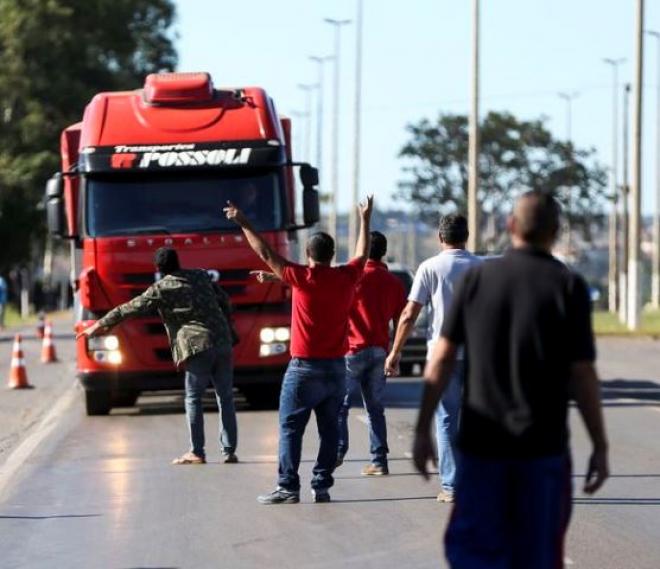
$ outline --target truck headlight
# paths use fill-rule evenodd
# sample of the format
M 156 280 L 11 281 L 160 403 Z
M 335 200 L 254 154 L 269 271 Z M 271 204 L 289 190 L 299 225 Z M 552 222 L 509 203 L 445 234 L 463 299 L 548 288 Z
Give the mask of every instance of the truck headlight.
M 275 342 L 288 342 L 290 339 L 290 327 L 266 327 L 261 329 L 260 334 L 260 338 L 261 342 L 265 344 L 269 344 Z
M 113 365 L 117 365 L 121 364 L 123 359 L 122 354 L 119 348 L 120 344 L 118 337 L 113 335 L 102 336 L 87 338 L 87 348 L 94 360 L 100 363 L 107 363 Z

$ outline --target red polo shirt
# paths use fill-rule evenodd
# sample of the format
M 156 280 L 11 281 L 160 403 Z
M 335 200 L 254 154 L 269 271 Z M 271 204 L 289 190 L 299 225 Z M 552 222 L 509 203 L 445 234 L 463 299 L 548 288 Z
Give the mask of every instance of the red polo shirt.
M 355 353 L 367 347 L 381 347 L 387 351 L 389 347 L 389 324 L 391 320 L 398 319 L 406 303 L 405 290 L 400 280 L 390 272 L 385 264 L 374 260 L 367 260 L 363 275 L 357 286 L 354 302 L 349 319 L 349 353 Z
M 292 325 L 290 353 L 292 357 L 329 359 L 343 357 L 348 350 L 348 321 L 356 286 L 362 274 L 363 266 L 361 261 L 354 260 L 345 265 L 335 267 L 323 266 L 310 267 L 291 263 L 284 268 L 282 280 L 292 286 Z

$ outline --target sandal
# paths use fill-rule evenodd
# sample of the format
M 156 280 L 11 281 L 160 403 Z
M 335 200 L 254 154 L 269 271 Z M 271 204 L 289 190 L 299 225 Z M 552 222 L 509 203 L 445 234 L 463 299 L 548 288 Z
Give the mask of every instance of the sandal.
M 191 452 L 188 452 L 173 460 L 171 464 L 176 465 L 190 465 L 205 464 L 206 462 L 205 458 L 198 456 Z

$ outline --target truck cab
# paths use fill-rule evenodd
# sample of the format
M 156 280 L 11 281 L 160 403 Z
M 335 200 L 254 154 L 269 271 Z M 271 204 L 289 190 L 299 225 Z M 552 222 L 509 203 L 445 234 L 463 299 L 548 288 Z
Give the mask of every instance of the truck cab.
M 154 251 L 164 245 L 177 249 L 183 268 L 204 268 L 230 295 L 234 309 L 234 323 L 241 340 L 234 351 L 235 383 L 254 401 L 275 397 L 288 359 L 290 328 L 290 290 L 282 283 L 259 284 L 250 274 L 251 270 L 266 269 L 233 223 L 225 219 L 222 210 L 228 200 L 237 204 L 278 252 L 286 257 L 297 230 L 313 226 L 319 220 L 318 173 L 310 165 L 294 162 L 291 152 L 291 121 L 278 115 L 273 100 L 259 87 L 216 89 L 208 73 L 165 73 L 148 75 L 142 90 L 97 94 L 86 107 L 82 121 L 64 130 L 61 139 L 62 170 L 47 183 L 46 200 L 50 233 L 71 241 L 72 277 L 77 299 L 76 330 L 88 325 L 116 306 L 142 293 L 157 277 L 153 263 Z M 114 405 L 133 404 L 140 392 L 183 388 L 182 376 L 173 365 L 165 330 L 157 314 L 150 317 L 125 321 L 105 336 L 77 341 L 77 374 L 84 388 L 88 414 L 107 414 Z M 297 167 L 302 185 L 302 222 L 297 222 L 295 172 Z

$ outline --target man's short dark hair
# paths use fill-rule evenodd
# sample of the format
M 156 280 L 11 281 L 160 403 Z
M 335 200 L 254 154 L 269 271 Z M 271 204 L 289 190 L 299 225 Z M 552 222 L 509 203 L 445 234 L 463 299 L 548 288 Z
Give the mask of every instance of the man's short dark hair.
M 545 245 L 555 240 L 559 230 L 560 224 L 561 207 L 553 196 L 549 192 L 530 191 L 523 194 L 516 202 L 513 214 L 516 221 L 517 232 L 520 238 L 532 245 Z
M 442 242 L 451 245 L 460 245 L 466 243 L 469 235 L 467 219 L 462 214 L 449 214 L 441 217 L 439 225 L 439 236 Z
M 155 253 L 154 258 L 154 262 L 159 272 L 165 275 L 173 273 L 180 270 L 179 258 L 176 250 L 168 247 L 160 247 Z
M 378 231 L 372 231 L 370 234 L 371 238 L 369 255 L 369 259 L 380 261 L 384 257 L 387 252 L 387 239 L 384 234 Z
M 324 232 L 317 232 L 310 236 L 306 245 L 306 252 L 309 258 L 320 263 L 328 263 L 333 259 L 335 252 L 335 244 L 333 238 L 328 234 Z

